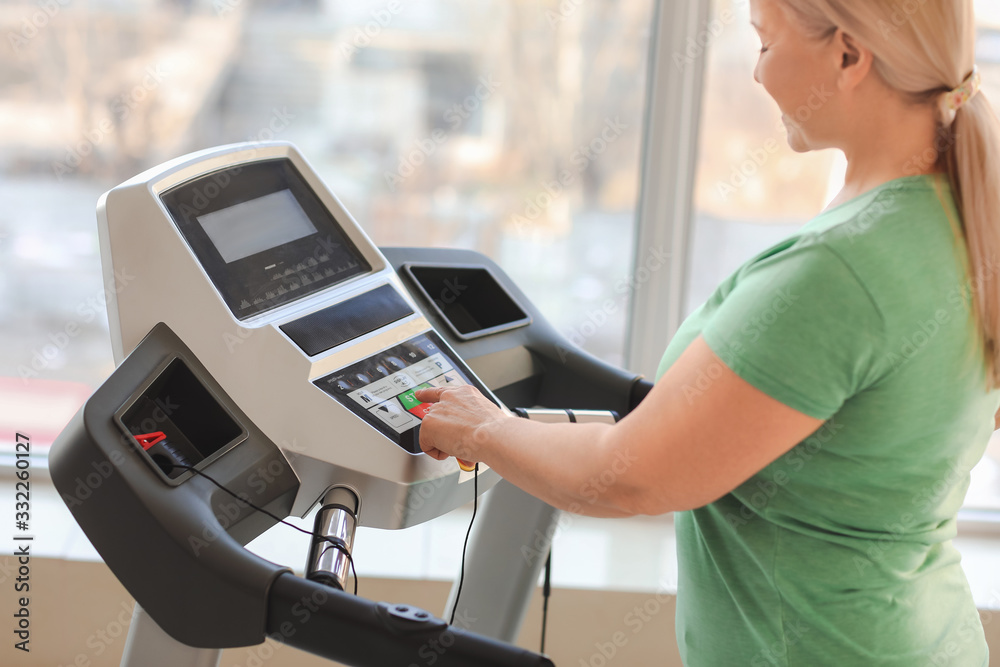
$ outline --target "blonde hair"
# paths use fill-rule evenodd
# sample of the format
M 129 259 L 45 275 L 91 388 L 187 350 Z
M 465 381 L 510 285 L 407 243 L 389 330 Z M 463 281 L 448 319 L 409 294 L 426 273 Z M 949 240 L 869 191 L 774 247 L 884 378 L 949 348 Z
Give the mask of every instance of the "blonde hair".
M 961 85 L 974 69 L 976 28 L 972 0 L 780 0 L 800 20 L 808 32 L 818 38 L 831 36 L 838 27 L 874 52 L 874 69 L 886 84 L 918 104 L 929 104 L 938 107 L 939 134 L 932 160 L 914 156 L 915 165 L 923 160 L 924 168 L 936 166 L 947 174 L 961 217 L 967 251 L 970 287 L 991 390 L 1000 387 L 1000 234 L 1000 119 L 982 91 L 955 113 L 944 105 L 945 94 Z

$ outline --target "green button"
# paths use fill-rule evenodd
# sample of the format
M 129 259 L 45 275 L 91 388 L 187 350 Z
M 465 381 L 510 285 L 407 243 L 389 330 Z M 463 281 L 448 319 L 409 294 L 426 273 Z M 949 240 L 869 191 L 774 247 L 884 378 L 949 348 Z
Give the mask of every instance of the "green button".
M 402 404 L 405 410 L 409 410 L 423 403 L 415 398 L 414 394 L 415 390 L 432 387 L 428 383 L 423 383 L 417 387 L 406 392 L 398 396 L 398 398 Z

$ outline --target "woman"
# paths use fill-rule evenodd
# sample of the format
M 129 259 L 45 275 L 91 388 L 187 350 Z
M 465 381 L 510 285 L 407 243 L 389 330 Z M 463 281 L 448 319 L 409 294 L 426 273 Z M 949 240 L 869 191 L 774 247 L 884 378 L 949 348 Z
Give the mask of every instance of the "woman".
M 980 88 L 975 66 L 973 0 L 751 0 L 751 15 L 763 44 L 755 76 L 783 111 L 790 144 L 798 152 L 837 147 L 849 158 L 846 186 L 830 207 L 791 238 L 744 264 L 681 328 L 665 352 L 654 391 L 618 425 L 542 425 L 505 416 L 471 388 L 422 390 L 417 398 L 435 404 L 421 428 L 421 445 L 429 455 L 485 462 L 510 481 L 555 506 L 604 517 L 675 512 L 680 573 L 676 627 L 681 654 L 689 667 L 745 665 L 987 665 L 987 645 L 952 539 L 971 469 L 984 452 L 1000 406 L 1000 194 L 1000 124 Z M 622 472 L 596 501 L 586 481 L 610 469 Z M 812 97 L 811 114 L 797 113 Z

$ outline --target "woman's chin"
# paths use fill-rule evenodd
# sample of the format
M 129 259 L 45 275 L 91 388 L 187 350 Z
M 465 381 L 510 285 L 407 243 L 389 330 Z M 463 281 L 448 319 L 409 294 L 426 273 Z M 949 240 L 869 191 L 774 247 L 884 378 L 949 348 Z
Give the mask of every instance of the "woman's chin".
M 803 141 L 797 141 L 789 140 L 789 145 L 792 150 L 797 153 L 801 154 L 811 152 L 812 149 Z
M 792 150 L 797 153 L 805 153 L 810 152 L 811 148 L 798 127 L 786 123 L 787 133 L 787 143 Z

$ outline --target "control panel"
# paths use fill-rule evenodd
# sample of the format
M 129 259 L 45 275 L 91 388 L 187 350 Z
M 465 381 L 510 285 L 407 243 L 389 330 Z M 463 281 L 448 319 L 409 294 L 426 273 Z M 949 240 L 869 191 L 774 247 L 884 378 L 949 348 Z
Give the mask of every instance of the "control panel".
M 422 388 L 458 386 L 472 383 L 489 396 L 489 393 L 458 359 L 447 352 L 444 345 L 436 333 L 430 332 L 413 338 L 362 361 L 350 365 L 314 381 L 317 386 L 406 450 L 413 453 L 420 453 L 418 428 L 429 406 L 415 398 L 415 391 Z

